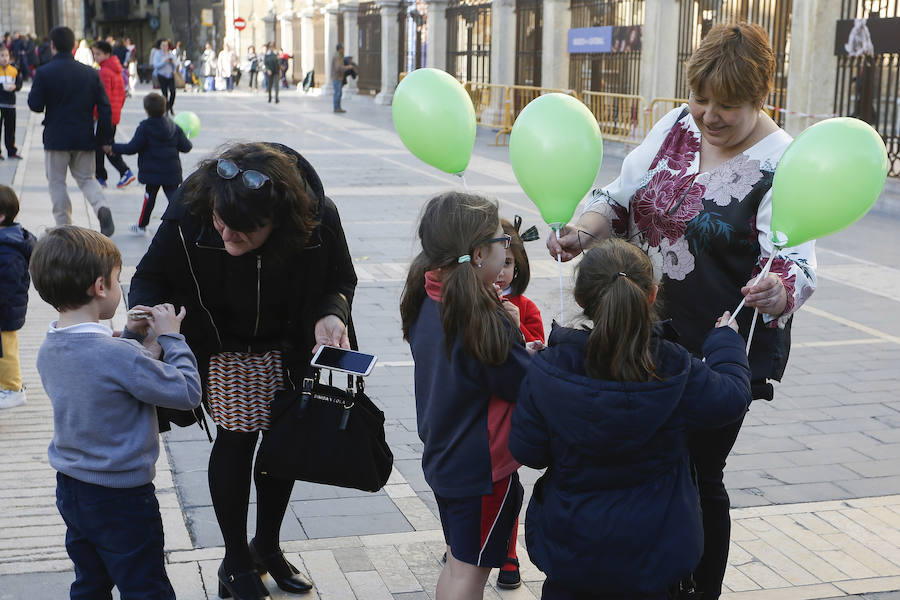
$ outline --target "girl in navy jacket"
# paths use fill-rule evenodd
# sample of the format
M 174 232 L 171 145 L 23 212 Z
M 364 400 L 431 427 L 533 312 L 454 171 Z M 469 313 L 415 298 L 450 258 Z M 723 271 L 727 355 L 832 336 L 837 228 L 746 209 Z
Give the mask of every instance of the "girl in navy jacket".
M 513 407 L 529 356 L 518 328 L 501 305 L 495 283 L 503 265 L 510 238 L 501 228 L 496 204 L 476 195 L 449 192 L 428 201 L 418 229 L 422 250 L 412 263 L 401 300 L 401 313 L 404 338 L 409 342 L 415 363 L 415 387 L 418 433 L 424 444 L 422 464 L 425 478 L 435 494 L 448 551 L 447 562 L 437 582 L 437 597 L 443 600 L 481 598 L 491 568 L 505 565 L 510 537 L 521 506 L 523 491 L 516 472 L 519 466 L 508 450 L 508 436 Z
M 526 543 L 531 559 L 547 575 L 542 598 L 555 600 L 607 598 L 663 600 L 670 589 L 691 574 L 702 553 L 703 537 L 698 491 L 692 480 L 687 447 L 688 430 L 721 427 L 742 417 L 750 403 L 749 368 L 742 339 L 726 311 L 704 341 L 705 364 L 685 349 L 655 334 L 653 306 L 657 293 L 651 262 L 639 248 L 616 238 L 587 251 L 578 269 L 574 295 L 594 329 L 555 328 L 550 335 L 549 348 L 533 360 L 521 388 L 509 440 L 510 451 L 523 465 L 548 469 L 535 486 L 526 516 Z

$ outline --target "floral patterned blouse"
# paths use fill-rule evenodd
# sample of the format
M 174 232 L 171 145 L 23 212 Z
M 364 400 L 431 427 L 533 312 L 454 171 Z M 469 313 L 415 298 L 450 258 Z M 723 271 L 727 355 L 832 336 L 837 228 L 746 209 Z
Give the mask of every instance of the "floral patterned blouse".
M 782 130 L 775 131 L 742 153 L 707 172 L 699 173 L 700 132 L 685 104 L 667 114 L 655 125 L 641 145 L 625 157 L 620 176 L 604 189 L 594 190 L 584 209 L 608 216 L 614 233 L 640 246 L 649 254 L 661 286 L 662 309 L 680 335 L 679 342 L 699 355 L 704 337 L 724 310 L 733 310 L 742 298 L 740 290 L 751 276 L 757 275 L 775 248 L 769 237 L 772 205 L 771 186 L 776 165 L 792 138 Z M 750 362 L 753 380 L 780 379 L 787 361 L 792 315 L 814 291 L 816 285 L 814 241 L 777 252 L 770 270 L 781 278 L 787 293 L 786 311 L 779 317 L 762 315 L 767 327 L 757 327 L 751 347 Z M 744 309 L 737 319 L 744 337 L 749 333 L 753 310 Z

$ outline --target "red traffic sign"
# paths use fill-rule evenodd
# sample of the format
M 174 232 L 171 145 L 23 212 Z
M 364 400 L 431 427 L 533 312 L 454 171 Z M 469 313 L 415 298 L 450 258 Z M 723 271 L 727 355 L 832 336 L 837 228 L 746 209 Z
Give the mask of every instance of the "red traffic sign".
M 246 26 L 246 20 L 240 17 L 236 17 L 233 22 L 234 28 L 238 30 L 238 31 L 242 31 Z

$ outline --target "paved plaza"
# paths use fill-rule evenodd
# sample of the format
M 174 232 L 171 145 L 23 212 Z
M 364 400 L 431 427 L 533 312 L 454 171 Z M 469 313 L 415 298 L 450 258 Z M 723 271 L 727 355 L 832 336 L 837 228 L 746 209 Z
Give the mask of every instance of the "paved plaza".
M 726 578 L 725 600 L 900 599 L 900 322 L 900 246 L 896 242 L 900 222 L 883 208 L 896 198 L 887 199 L 860 223 L 819 243 L 819 289 L 794 320 L 792 357 L 774 402 L 753 403 L 725 472 L 733 504 L 733 543 Z M 412 360 L 401 334 L 398 301 L 414 244 L 416 218 L 425 200 L 438 191 L 464 188 L 499 199 L 503 216 L 522 215 L 525 227 L 536 223 L 544 237 L 548 229 L 514 179 L 506 148 L 493 146 L 494 132 L 480 129 L 474 156 L 464 179 L 444 174 L 418 161 L 403 147 L 392 126 L 390 107 L 376 106 L 369 97 L 346 100 L 347 114 L 333 115 L 329 97 L 307 97 L 285 92 L 279 104 L 267 104 L 262 94 L 179 94 L 175 109 L 196 111 L 204 124 L 191 153 L 182 157 L 185 174 L 228 141 L 275 141 L 294 147 L 314 165 L 339 209 L 359 278 L 353 310 L 361 347 L 380 358 L 366 389 L 386 414 L 388 436 L 396 466 L 386 488 L 375 494 L 298 482 L 281 533 L 287 558 L 312 576 L 317 588 L 306 598 L 377 600 L 433 599 L 444 547 L 434 497 L 424 480 L 420 464 L 422 445 L 416 433 Z M 55 508 L 55 476 L 45 452 L 53 433 L 51 408 L 35 369 L 35 354 L 55 313 L 32 291 L 27 322 L 19 337 L 28 404 L 0 414 L 0 599 L 58 600 L 66 597 L 73 573 L 63 545 L 65 528 Z M 180 600 L 216 598 L 216 571 L 224 551 L 208 493 L 206 468 L 210 445 L 198 427 L 165 433 L 156 482 L 166 530 L 168 570 Z M 0 162 L 0 182 L 13 185 L 23 203 L 19 221 L 37 235 L 53 224 L 44 170 L 40 116 L 27 113 L 24 92 L 19 97 L 19 146 L 26 160 Z M 132 235 L 127 226 L 137 220 L 144 189 L 137 182 L 122 190 L 106 189 L 117 229 L 113 239 L 123 253 L 123 288 L 152 238 Z M 539 241 L 528 244 L 532 263 L 532 282 L 526 294 L 541 308 L 545 323 L 576 317 L 575 302 L 568 301 L 560 314 L 556 265 Z M 542 575 L 528 560 L 520 523 L 519 552 L 525 585 L 513 592 L 495 589 L 493 574 L 484 598 L 511 600 L 539 599 Z M 141 91 L 126 104 L 116 139 L 126 142 L 143 116 Z M 608 143 L 598 184 L 614 179 L 625 149 Z M 97 228 L 96 221 L 70 177 L 75 223 Z M 539 472 L 522 468 L 527 498 Z M 150 229 L 155 231 L 166 202 L 161 193 Z M 274 598 L 291 598 L 265 577 Z M 565 285 L 570 289 L 572 265 L 564 265 Z M 136 173 L 137 157 L 125 157 Z M 124 310 L 113 323 L 121 328 Z

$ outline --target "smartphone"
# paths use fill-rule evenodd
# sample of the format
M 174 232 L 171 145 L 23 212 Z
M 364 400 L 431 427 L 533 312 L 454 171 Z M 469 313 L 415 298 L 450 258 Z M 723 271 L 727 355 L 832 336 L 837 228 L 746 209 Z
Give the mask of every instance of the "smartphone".
M 311 362 L 311 366 L 363 376 L 369 376 L 377 360 L 375 355 L 329 346 L 322 345 L 315 354 Z

